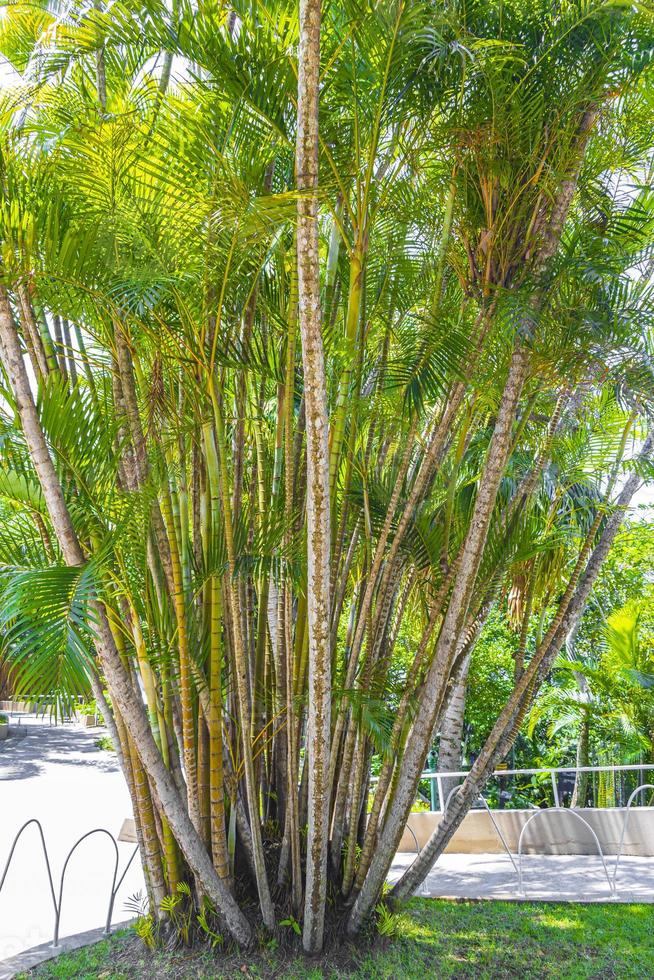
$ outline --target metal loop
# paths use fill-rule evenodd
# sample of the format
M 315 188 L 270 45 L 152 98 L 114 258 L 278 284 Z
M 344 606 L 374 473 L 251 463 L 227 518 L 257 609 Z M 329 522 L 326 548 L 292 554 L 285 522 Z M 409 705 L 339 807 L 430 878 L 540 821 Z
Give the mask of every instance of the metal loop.
M 107 936 L 111 930 L 111 923 L 116 895 L 138 851 L 138 845 L 133 851 L 120 877 L 117 882 L 119 859 L 118 844 L 115 837 L 106 828 L 96 828 L 86 833 L 76 841 L 69 851 L 64 862 L 59 882 L 58 900 L 56 895 L 49 856 L 41 823 L 38 819 L 32 818 L 21 827 L 14 838 L 0 881 L 0 892 L 3 887 L 19 840 L 22 834 L 29 825 L 35 824 L 38 829 L 47 871 L 55 919 L 53 937 L 53 948 L 57 948 L 59 944 L 59 931 L 63 900 L 64 883 L 68 865 L 73 854 L 81 843 L 89 837 L 95 834 L 102 834 L 108 837 L 112 842 L 115 856 L 112 880 L 104 932 Z
M 524 895 L 522 859 L 522 846 L 524 834 L 530 823 L 539 817 L 548 813 L 557 812 L 562 812 L 570 815 L 581 821 L 590 832 L 595 842 L 603 867 L 609 888 L 610 896 L 614 898 L 615 892 L 614 883 L 610 877 L 600 842 L 595 832 L 588 822 L 578 813 L 574 810 L 562 807 L 552 807 L 537 811 L 528 818 L 521 831 L 518 843 L 518 873 L 520 894 Z
M 616 880 L 618 868 L 622 853 L 630 813 L 631 805 L 636 795 L 645 790 L 649 789 L 654 790 L 654 784 L 641 784 L 633 790 L 628 799 L 624 817 L 622 830 L 613 873 L 613 888 L 615 893 L 616 885 Z
M 107 830 L 103 828 L 97 828 L 88 832 L 78 839 L 69 851 L 64 863 L 60 879 L 59 897 L 53 944 L 54 947 L 58 946 L 59 928 L 63 896 L 64 881 L 69 862 L 73 854 L 81 843 L 88 838 L 99 833 L 107 836 L 111 841 L 113 845 L 115 854 L 114 866 L 107 919 L 105 929 L 105 934 L 109 934 L 115 896 L 115 892 L 116 878 L 118 869 L 119 857 L 117 842 L 111 833 Z
M 407 822 L 406 828 L 411 835 L 414 841 L 416 848 L 416 856 L 419 856 L 421 849 L 418 842 L 416 835 Z
M 38 829 L 43 851 L 48 877 L 55 918 L 57 920 L 57 911 L 58 907 L 55 892 L 49 857 L 42 827 L 40 820 L 32 818 L 24 823 L 15 836 L 0 880 L 0 890 L 1 892 L 6 879 L 13 856 L 19 840 L 26 828 L 32 824 L 36 825 Z
M 510 850 L 505 838 L 500 829 L 486 800 L 480 792 L 478 799 L 482 802 L 485 809 L 489 816 L 495 830 L 513 866 L 515 873 L 519 874 L 514 858 Z M 443 813 L 444 820 L 449 805 L 454 794 L 460 790 L 463 784 L 452 788 L 448 795 Z

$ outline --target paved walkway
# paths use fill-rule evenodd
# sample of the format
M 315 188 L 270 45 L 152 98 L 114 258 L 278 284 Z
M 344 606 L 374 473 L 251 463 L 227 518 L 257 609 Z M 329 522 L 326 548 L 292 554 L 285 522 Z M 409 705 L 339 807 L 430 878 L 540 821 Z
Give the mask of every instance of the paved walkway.
M 15 834 L 29 818 L 40 819 L 48 848 L 56 892 L 66 854 L 80 836 L 97 827 L 104 827 L 117 837 L 124 818 L 131 815 L 129 795 L 114 754 L 97 749 L 94 742 L 105 729 L 85 729 L 75 724 L 51 725 L 48 719 L 12 716 L 9 739 L 0 743 L 0 878 Z M 52 938 L 54 914 L 37 827 L 29 827 L 21 837 L 0 896 L 0 960 Z M 104 835 L 95 835 L 81 844 L 70 861 L 66 877 L 60 931 L 63 936 L 104 925 L 113 871 L 113 845 Z M 116 897 L 114 921 L 131 917 L 124 907 L 126 898 L 144 889 L 140 863 L 136 857 Z M 129 844 L 119 843 L 119 876 L 134 848 Z
M 609 901 L 654 903 L 654 857 L 621 857 L 616 881 L 617 895 L 615 899 L 611 897 L 606 875 L 599 857 L 584 855 L 525 855 L 522 862 L 523 872 L 524 895 L 519 895 L 517 874 L 508 856 L 493 854 L 445 854 L 438 861 L 416 894 L 422 897 L 436 897 L 456 899 L 484 899 L 564 901 L 579 902 L 604 902 Z M 394 882 L 414 860 L 415 854 L 401 853 L 396 856 L 389 877 Z M 615 865 L 615 855 L 606 857 L 607 872 L 612 876 Z

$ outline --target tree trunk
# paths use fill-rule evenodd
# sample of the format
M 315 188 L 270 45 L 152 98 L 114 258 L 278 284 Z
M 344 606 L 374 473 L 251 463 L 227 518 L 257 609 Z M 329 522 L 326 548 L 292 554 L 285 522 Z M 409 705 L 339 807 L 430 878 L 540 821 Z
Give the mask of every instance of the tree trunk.
M 472 649 L 466 655 L 453 687 L 442 718 L 440 733 L 438 760 L 438 772 L 453 772 L 460 771 L 462 762 L 462 746 L 468 675 Z M 452 788 L 462 781 L 456 777 L 442 780 L 443 806 Z
M 590 720 L 588 712 L 585 710 L 581 720 L 577 743 L 576 764 L 579 767 L 589 767 L 589 746 Z M 588 772 L 577 772 L 570 806 L 571 808 L 584 807 L 586 802 L 588 781 Z
M 298 122 L 296 156 L 296 176 L 299 195 L 297 212 L 298 309 L 303 358 L 307 448 L 307 538 L 309 664 L 307 752 L 309 768 L 307 861 L 303 945 L 306 952 L 315 953 L 322 949 L 326 892 L 329 803 L 328 771 L 331 700 L 330 633 L 330 527 L 328 419 L 320 308 L 317 192 L 318 182 L 318 125 L 321 0 L 301 0 L 298 76 Z M 289 792 L 296 792 L 296 787 L 289 787 Z
M 353 908 L 348 924 L 348 931 L 356 933 L 376 901 L 395 853 L 413 801 L 449 673 L 479 567 L 501 478 L 504 472 L 511 444 L 511 433 L 517 407 L 528 368 L 527 350 L 518 342 L 514 350 L 493 434 L 480 480 L 473 513 L 461 555 L 459 570 L 431 663 L 427 673 L 411 735 L 401 761 L 400 775 L 368 874 Z
M 578 671 L 574 671 L 574 677 L 580 692 L 586 704 L 582 711 L 577 741 L 576 762 L 577 767 L 589 767 L 589 746 L 591 714 L 590 709 L 590 690 L 587 678 Z M 588 772 L 577 772 L 575 776 L 575 782 L 570 805 L 572 808 L 585 806 L 587 796 Z M 577 623 L 566 639 L 566 654 L 573 661 L 579 623 Z

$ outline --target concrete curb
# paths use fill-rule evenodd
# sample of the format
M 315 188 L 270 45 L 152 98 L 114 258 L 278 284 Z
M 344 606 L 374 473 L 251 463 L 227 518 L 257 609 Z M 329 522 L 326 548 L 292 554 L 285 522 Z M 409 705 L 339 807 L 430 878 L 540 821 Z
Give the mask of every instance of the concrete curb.
M 51 943 L 45 943 L 23 951 L 10 958 L 0 961 L 0 980 L 11 980 L 19 974 L 27 972 L 44 963 L 56 958 L 63 953 L 68 953 L 99 942 L 108 938 L 103 928 L 99 928 L 61 938 L 59 946 L 54 948 Z M 112 934 L 131 925 L 136 920 L 130 919 L 112 925 Z

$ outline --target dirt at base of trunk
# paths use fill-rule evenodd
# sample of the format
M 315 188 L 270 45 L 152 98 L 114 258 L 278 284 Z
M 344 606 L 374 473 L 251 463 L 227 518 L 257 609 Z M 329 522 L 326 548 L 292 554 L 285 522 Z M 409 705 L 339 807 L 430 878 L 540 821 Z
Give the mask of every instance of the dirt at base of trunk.
M 335 944 L 318 959 L 303 956 L 298 944 L 290 940 L 279 943 L 271 940 L 269 949 L 264 945 L 252 953 L 245 953 L 232 947 L 226 950 L 182 947 L 169 950 L 149 950 L 141 939 L 130 931 L 113 936 L 105 964 L 99 965 L 94 976 L 98 980 L 206 980 L 220 978 L 227 980 L 248 977 L 268 980 L 288 975 L 302 977 L 347 977 L 354 973 L 362 956 L 373 948 L 383 949 L 384 941 L 376 935 L 373 942 L 357 944 L 343 941 Z M 30 973 L 28 977 L 36 979 L 46 974 L 47 965 Z

